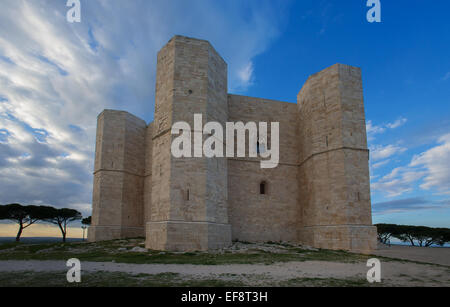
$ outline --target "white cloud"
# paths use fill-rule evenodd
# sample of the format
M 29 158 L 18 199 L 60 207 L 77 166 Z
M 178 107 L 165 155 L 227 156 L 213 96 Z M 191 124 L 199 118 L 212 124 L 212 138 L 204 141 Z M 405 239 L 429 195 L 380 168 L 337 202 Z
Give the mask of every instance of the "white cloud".
M 379 180 L 375 181 L 376 178 L 380 178 L 380 175 L 373 175 L 376 171 L 378 169 L 389 164 L 399 155 L 405 152 L 408 149 L 397 144 L 382 145 L 374 144 L 376 136 L 395 129 L 403 125 L 407 122 L 406 118 L 401 117 L 394 122 L 378 125 L 374 125 L 372 121 L 367 121 L 366 128 L 368 136 L 370 154 L 370 167 L 372 175 L 371 180 L 371 186 L 373 191 L 382 191 L 391 196 L 400 195 L 413 189 L 406 183 L 399 178 L 393 178 L 396 176 L 400 169 L 396 168 L 390 174 L 383 176 Z
M 432 188 L 436 189 L 441 193 L 450 194 L 450 133 L 439 138 L 438 145 L 418 155 L 414 156 L 410 164 L 411 167 L 418 167 L 426 171 L 426 175 L 421 186 L 421 188 L 428 190 Z
M 404 125 L 407 121 L 407 119 L 405 118 L 401 118 L 392 123 L 389 123 L 385 126 L 391 129 L 394 129 Z
M 415 171 L 410 169 L 406 167 L 398 167 L 393 169 L 390 173 L 382 177 L 378 181 L 371 183 L 371 189 L 375 191 L 379 191 L 391 197 L 395 197 L 414 190 L 414 183 L 425 175 L 425 172 Z
M 91 197 L 96 117 L 105 108 L 124 109 L 148 121 L 152 120 L 157 51 L 175 34 L 197 37 L 209 40 L 228 63 L 229 84 L 232 89 L 243 90 L 255 80 L 253 58 L 264 51 L 277 36 L 285 21 L 282 17 L 287 5 L 271 1 L 262 1 L 243 3 L 239 1 L 224 1 L 220 2 L 196 0 L 187 1 L 135 0 L 131 5 L 129 1 L 82 1 L 82 23 L 67 23 L 65 1 L 34 1 L 16 0 L 3 2 L 0 14 L 0 203 L 12 202 L 43 203 L 59 206 L 78 206 L 90 203 Z
M 399 154 L 404 152 L 408 149 L 395 145 L 391 145 L 383 146 L 379 145 L 375 145 L 370 147 L 370 155 L 372 160 L 376 161 L 377 160 L 385 159 L 397 154 Z
M 438 139 L 438 145 L 434 146 L 420 154 L 414 156 L 409 164 L 405 166 L 395 168 L 388 174 L 382 177 L 375 182 L 372 182 L 371 186 L 374 191 L 379 191 L 386 194 L 390 197 L 398 196 L 408 192 L 413 191 L 416 185 L 425 190 L 433 190 L 440 194 L 450 194 L 450 134 L 446 134 Z
M 372 121 L 368 120 L 366 125 L 366 129 L 368 136 L 368 140 L 373 140 L 375 135 L 384 133 L 385 132 L 389 129 L 395 129 L 402 126 L 407 122 L 406 118 L 401 117 L 395 121 L 391 123 L 376 125 L 374 125 Z
M 366 126 L 367 135 L 368 134 L 377 134 L 384 133 L 386 129 L 386 128 L 382 126 L 378 126 L 374 125 L 373 124 L 371 120 L 368 120 Z
M 373 164 L 370 166 L 374 169 L 376 169 L 386 165 L 392 160 L 388 159 L 386 160 L 384 160 Z
M 254 67 L 253 69 L 253 64 L 254 63 L 250 62 L 248 64 L 244 66 L 241 70 L 238 71 L 238 75 L 242 83 L 241 87 L 244 88 L 245 88 L 251 85 L 252 83 L 253 73 Z

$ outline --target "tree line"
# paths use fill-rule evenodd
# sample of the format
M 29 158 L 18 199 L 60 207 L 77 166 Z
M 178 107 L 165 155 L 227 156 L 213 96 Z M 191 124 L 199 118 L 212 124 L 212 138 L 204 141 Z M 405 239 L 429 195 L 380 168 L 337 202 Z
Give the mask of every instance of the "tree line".
M 83 219 L 82 214 L 75 209 L 63 208 L 60 209 L 49 206 L 22 205 L 15 203 L 14 204 L 0 205 L 0 220 L 8 220 L 17 223 L 19 227 L 16 237 L 16 241 L 19 242 L 23 231 L 29 227 L 39 222 L 44 222 L 56 225 L 58 226 L 62 234 L 62 239 L 65 243 L 67 232 L 67 225 L 73 221 L 82 220 L 82 224 L 86 225 L 90 225 L 91 217 Z
M 396 238 L 404 242 L 410 243 L 413 246 L 429 247 L 435 245 L 442 246 L 450 241 L 450 228 L 434 228 L 423 226 L 395 225 L 397 224 L 376 224 L 377 229 L 378 233 L 378 240 L 382 243 L 386 244 L 390 243 L 390 238 Z

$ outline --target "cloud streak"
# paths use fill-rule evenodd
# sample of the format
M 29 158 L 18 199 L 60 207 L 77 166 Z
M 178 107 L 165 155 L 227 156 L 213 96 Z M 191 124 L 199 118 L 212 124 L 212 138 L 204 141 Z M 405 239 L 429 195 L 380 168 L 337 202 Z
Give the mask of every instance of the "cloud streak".
M 425 171 L 426 175 L 423 182 L 420 187 L 423 189 L 428 190 L 433 188 L 438 190 L 441 193 L 450 195 L 450 133 L 439 138 L 438 143 L 440 144 L 418 155 L 414 156 L 410 164 L 410 167 L 417 168 Z
M 376 203 L 372 206 L 374 215 L 380 215 L 405 212 L 421 210 L 426 210 L 443 209 L 450 208 L 450 200 L 432 201 L 426 199 L 422 197 L 416 197 L 414 198 L 410 198 L 395 200 L 384 202 Z
M 175 33 L 209 40 L 229 64 L 229 87 L 235 91 L 245 91 L 256 78 L 253 58 L 264 51 L 277 37 L 286 21 L 281 18 L 288 5 L 267 1 L 250 2 L 230 1 L 148 1 L 144 0 L 126 1 L 82 1 L 82 23 L 67 23 L 65 1 L 31 1 L 18 0 L 4 2 L 0 15 L 0 203 L 18 202 L 78 208 L 85 216 L 90 213 L 96 117 L 104 108 L 125 109 L 150 122 L 153 117 L 156 53 Z
M 376 146 L 371 146 L 370 151 L 372 160 L 375 161 L 388 158 L 394 155 L 396 155 L 404 152 L 408 149 L 395 145 L 386 145 L 388 146 L 374 145 Z
M 446 195 L 450 195 L 450 134 L 446 134 L 438 139 L 436 144 L 427 150 L 417 155 L 413 156 L 410 163 L 404 166 L 394 168 L 390 173 L 382 177 L 371 185 L 372 190 L 381 192 L 391 197 L 399 196 L 405 193 L 413 191 L 417 184 L 423 190 L 431 190 L 439 194 Z
M 407 119 L 402 117 L 391 123 L 376 125 L 374 125 L 372 121 L 368 120 L 366 125 L 366 129 L 368 136 L 369 140 L 373 140 L 375 136 L 375 135 L 384 133 L 388 130 L 391 129 L 395 129 L 400 127 L 407 123 Z

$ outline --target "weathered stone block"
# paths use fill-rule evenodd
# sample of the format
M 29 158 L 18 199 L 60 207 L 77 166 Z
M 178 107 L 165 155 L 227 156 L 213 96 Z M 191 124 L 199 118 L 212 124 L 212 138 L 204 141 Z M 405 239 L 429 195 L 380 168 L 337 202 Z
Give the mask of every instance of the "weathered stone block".
M 201 251 L 226 247 L 231 244 L 231 225 L 227 224 L 221 224 L 206 222 L 163 221 L 165 222 L 151 222 L 147 223 L 146 232 L 146 247 L 153 250 L 186 251 Z

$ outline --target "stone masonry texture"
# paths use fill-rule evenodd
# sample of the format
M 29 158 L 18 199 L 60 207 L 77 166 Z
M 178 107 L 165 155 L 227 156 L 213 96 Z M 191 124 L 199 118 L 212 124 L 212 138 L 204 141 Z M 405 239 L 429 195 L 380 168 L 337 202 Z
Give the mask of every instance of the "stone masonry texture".
M 299 243 L 320 248 L 369 252 L 376 248 L 376 229 L 372 224 L 368 159 L 361 72 L 359 68 L 337 64 L 309 77 L 298 95 L 298 104 L 227 94 L 227 64 L 208 41 L 175 35 L 158 53 L 154 121 L 148 125 L 142 120 L 124 111 L 106 110 L 98 116 L 94 178 L 92 225 L 88 235 L 90 241 L 146 236 L 146 248 L 156 250 L 187 251 L 215 249 L 230 245 L 233 240 L 257 242 L 280 241 Z M 268 122 L 279 122 L 280 139 L 279 144 L 280 159 L 277 168 L 263 169 L 259 166 L 261 158 L 241 157 L 192 157 L 174 158 L 171 153 L 172 140 L 178 136 L 171 134 L 172 124 L 182 121 L 189 123 L 194 134 L 194 114 L 202 114 L 203 123 L 218 122 L 225 128 L 225 122 Z M 259 188 L 263 182 L 265 190 L 263 195 Z M 270 129 L 267 144 L 271 144 Z M 203 140 L 210 136 L 203 134 Z

